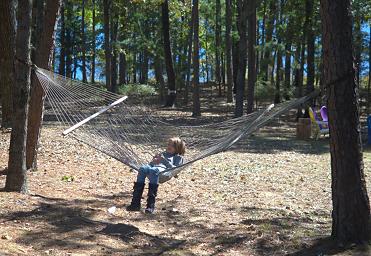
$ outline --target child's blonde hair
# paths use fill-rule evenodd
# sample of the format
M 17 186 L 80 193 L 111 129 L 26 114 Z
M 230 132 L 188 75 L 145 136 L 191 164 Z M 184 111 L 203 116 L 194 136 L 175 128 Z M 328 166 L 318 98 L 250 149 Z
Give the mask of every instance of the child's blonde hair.
M 185 147 L 186 149 L 185 142 L 183 140 L 178 137 L 173 137 L 169 139 L 169 142 L 173 143 L 175 148 L 175 153 L 180 155 L 184 155 L 185 153 Z

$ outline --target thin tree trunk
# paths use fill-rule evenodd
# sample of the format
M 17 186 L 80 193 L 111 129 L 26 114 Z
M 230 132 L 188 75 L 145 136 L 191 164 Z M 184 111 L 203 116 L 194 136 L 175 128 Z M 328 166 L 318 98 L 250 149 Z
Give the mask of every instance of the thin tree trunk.
M 246 66 L 247 58 L 247 26 L 248 10 L 249 12 L 248 5 L 248 0 L 238 0 L 237 3 L 238 16 L 237 19 L 237 27 L 239 35 L 238 50 L 239 57 L 236 84 L 236 100 L 235 117 L 239 117 L 243 115 L 244 91 L 245 85 Z
M 222 96 L 221 81 L 221 70 L 220 57 L 220 53 L 221 45 L 220 47 L 221 41 L 221 4 L 220 0 L 216 0 L 216 16 L 215 35 L 215 68 L 216 82 L 218 86 L 219 89 L 218 94 L 220 98 Z
M 162 8 L 162 22 L 164 51 L 167 76 L 168 93 L 166 102 L 165 106 L 170 107 L 174 105 L 176 97 L 176 88 L 175 83 L 176 79 L 174 69 L 171 50 L 169 20 L 169 13 L 168 0 L 163 0 L 165 1 L 161 4 Z
M 65 48 L 66 44 L 65 35 L 66 31 L 65 26 L 65 10 L 64 1 L 62 1 L 60 11 L 60 20 L 61 24 L 60 39 L 60 47 L 59 66 L 59 73 L 61 76 L 65 76 L 66 70 L 66 52 Z
M 72 78 L 72 51 L 73 45 L 71 37 L 72 31 L 70 27 L 71 26 L 67 26 L 66 33 L 65 41 L 66 57 L 66 77 L 71 78 Z M 71 1 L 72 0 L 65 0 L 66 16 L 66 20 L 71 21 L 73 20 L 73 5 Z
M 227 86 L 227 101 L 228 103 L 233 102 L 233 81 L 232 60 L 232 39 L 231 35 L 232 21 L 232 0 L 226 0 L 226 30 L 225 34 L 226 48 L 226 64 Z
M 96 0 L 92 0 L 92 47 L 91 66 L 91 83 L 94 84 L 95 82 L 95 70 L 96 64 L 95 66 L 96 50 L 96 13 L 95 6 Z
M 60 1 L 52 0 L 46 0 L 45 10 L 43 15 L 42 22 L 43 23 L 37 22 L 39 38 L 38 42 L 35 46 L 35 54 L 34 63 L 39 67 L 47 69 L 51 69 L 54 49 L 55 31 L 58 21 L 58 17 L 60 5 Z M 35 74 L 32 74 L 29 107 L 27 133 L 27 169 L 37 169 L 37 152 L 43 116 L 44 92 L 38 79 Z
M 12 90 L 13 96 L 13 124 L 10 143 L 8 169 L 5 188 L 6 191 L 15 191 L 25 193 L 27 193 L 27 180 L 26 157 L 27 122 L 28 106 L 30 83 L 31 67 L 25 63 L 30 63 L 31 45 L 31 26 L 32 0 L 18 0 L 17 21 L 16 44 L 16 59 L 18 60 L 15 65 L 16 74 L 16 81 Z M 14 6 L 14 2 L 12 0 L 10 5 Z
M 112 91 L 111 78 L 111 55 L 110 34 L 110 18 L 111 0 L 103 0 L 104 14 L 104 39 L 105 59 L 105 68 L 106 88 L 110 91 Z
M 165 98 L 165 83 L 163 75 L 162 67 L 160 58 L 158 57 L 160 56 L 155 56 L 154 61 L 154 67 L 155 75 L 157 82 L 160 86 L 160 101 L 162 102 Z
M 276 15 L 277 8 L 275 0 L 271 0 L 270 2 L 269 9 L 268 22 L 266 30 L 266 36 L 264 44 L 265 49 L 264 52 L 264 58 L 262 62 L 261 72 L 263 72 L 263 79 L 264 81 L 268 81 L 269 75 L 269 64 L 275 63 L 273 62 L 275 61 L 272 62 L 270 58 L 272 53 L 272 49 L 266 49 L 265 45 L 271 42 L 273 38 L 273 34 L 274 26 Z
M 353 242 L 357 243 L 369 240 L 370 216 L 370 205 L 365 182 L 360 131 L 358 96 L 355 71 L 353 67 L 352 40 L 352 23 L 351 0 L 339 0 L 335 1 L 321 0 L 321 13 L 323 32 L 324 62 L 324 78 L 327 89 L 330 136 L 330 140 L 333 212 L 332 210 L 332 236 L 341 244 L 347 244 Z
M 15 11 L 14 0 L 10 1 L 0 1 L 0 36 L 0 45 L 0 88 L 2 112 L 2 120 L 1 127 L 6 128 L 10 128 L 12 123 L 13 108 L 12 97 L 12 88 L 15 82 L 14 77 L 14 66 L 15 44 L 14 44 L 16 24 L 15 15 L 16 17 Z
M 308 17 L 307 28 L 307 94 L 308 94 L 314 91 L 315 69 L 315 38 L 313 28 L 313 1 L 311 0 L 306 0 L 306 12 L 308 12 L 307 17 Z
M 82 0 L 82 6 L 81 25 L 81 31 L 82 51 L 82 78 L 84 83 L 87 83 L 87 79 L 86 64 L 86 44 L 85 25 L 85 0 Z
M 117 17 L 114 14 L 113 16 L 111 11 L 112 18 L 111 16 L 111 20 L 112 29 L 111 34 L 111 66 L 111 91 L 116 93 L 117 91 L 117 77 L 118 79 L 117 64 L 118 54 L 117 49 L 117 45 L 118 23 Z
M 285 71 L 284 90 L 284 96 L 285 100 L 289 100 L 290 99 L 290 95 L 291 81 L 291 48 L 292 46 L 291 39 L 288 39 L 286 44 L 285 47 Z
M 193 43 L 194 43 L 193 48 L 193 102 L 193 111 L 192 116 L 196 117 L 201 115 L 200 105 L 200 101 L 199 96 L 200 98 L 199 85 L 199 12 L 198 7 L 199 9 L 199 4 L 198 0 L 193 0 L 194 18 L 194 24 L 193 22 L 194 27 L 193 32 L 194 30 Z
M 194 13 L 195 11 L 193 7 L 191 10 L 191 18 L 189 22 L 188 44 L 187 66 L 187 74 L 184 98 L 184 105 L 187 105 L 189 100 L 189 91 L 191 78 L 191 74 L 192 48 L 192 42 L 194 25 L 194 17 L 195 19 Z
M 256 77 L 256 53 L 255 49 L 256 39 L 256 0 L 249 0 L 249 5 L 248 10 L 249 8 L 248 23 L 248 77 L 247 100 L 247 113 L 252 113 L 254 106 L 254 96 Z
M 119 56 L 119 81 L 120 85 L 126 84 L 126 72 L 127 74 L 126 68 L 127 64 L 126 59 L 126 54 L 122 52 L 121 52 Z

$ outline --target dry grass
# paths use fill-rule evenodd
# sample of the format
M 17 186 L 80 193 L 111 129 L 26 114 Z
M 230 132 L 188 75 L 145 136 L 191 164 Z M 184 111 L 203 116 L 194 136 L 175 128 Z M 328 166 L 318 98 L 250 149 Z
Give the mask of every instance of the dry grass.
M 156 214 L 151 216 L 140 213 L 127 212 L 124 207 L 129 203 L 132 185 L 135 174 L 122 164 L 70 139 L 62 139 L 57 126 L 44 126 L 37 170 L 29 173 L 29 195 L 0 192 L 0 255 L 284 255 L 288 254 L 303 255 L 323 255 L 327 254 L 346 255 L 368 255 L 364 248 L 347 251 L 329 250 L 327 239 L 330 233 L 331 223 L 330 157 L 327 139 L 300 141 L 295 139 L 294 124 L 287 121 L 279 121 L 239 144 L 231 151 L 213 156 L 198 162 L 183 172 L 179 177 L 160 186 Z M 2 133 L 0 137 L 0 168 L 6 168 L 9 133 Z M 365 167 L 368 189 L 371 192 L 371 153 L 365 151 Z M 107 209 L 113 206 L 117 207 L 115 214 L 108 214 Z M 5 185 L 5 176 L 0 176 L 0 188 Z M 62 180 L 64 176 L 73 177 L 73 181 Z

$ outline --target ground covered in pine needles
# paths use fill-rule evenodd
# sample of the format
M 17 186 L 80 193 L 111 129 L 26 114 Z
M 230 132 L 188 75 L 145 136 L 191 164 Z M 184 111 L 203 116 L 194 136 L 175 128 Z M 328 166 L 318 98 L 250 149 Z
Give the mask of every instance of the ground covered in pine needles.
M 30 172 L 28 176 L 30 195 L 0 192 L 0 255 L 288 255 L 369 255 L 364 247 L 344 251 L 333 248 L 328 240 L 331 228 L 331 193 L 330 160 L 328 138 L 316 140 L 301 141 L 296 139 L 294 117 L 290 116 L 284 120 L 279 120 L 237 145 L 229 152 L 219 154 L 197 162 L 174 179 L 159 187 L 156 215 L 127 212 L 124 207 L 129 203 L 135 174 L 122 164 L 72 139 L 65 139 L 60 136 L 60 128 L 52 124 L 44 125 L 38 163 L 38 170 Z M 0 169 L 6 168 L 9 133 L 3 132 L 0 136 Z M 366 150 L 364 160 L 368 191 L 371 191 L 371 154 Z M 0 177 L 0 188 L 5 186 L 5 175 Z

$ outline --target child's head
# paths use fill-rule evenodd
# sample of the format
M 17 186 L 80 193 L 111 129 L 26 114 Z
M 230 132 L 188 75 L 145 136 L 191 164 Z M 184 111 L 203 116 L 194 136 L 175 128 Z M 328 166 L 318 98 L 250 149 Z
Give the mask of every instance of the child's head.
M 168 152 L 172 154 L 176 154 L 183 155 L 185 154 L 185 144 L 183 140 L 182 140 L 178 137 L 173 137 L 168 140 L 167 151 Z

